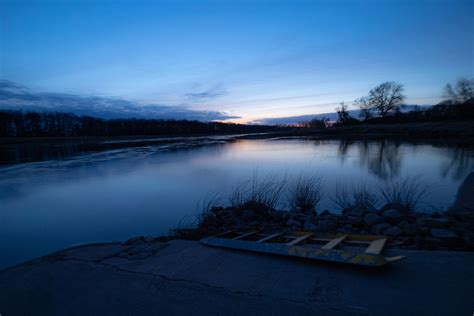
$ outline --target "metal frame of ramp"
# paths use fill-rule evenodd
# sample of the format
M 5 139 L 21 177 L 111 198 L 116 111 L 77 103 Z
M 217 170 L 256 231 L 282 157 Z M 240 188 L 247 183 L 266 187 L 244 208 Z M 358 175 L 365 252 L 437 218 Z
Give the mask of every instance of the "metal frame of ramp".
M 390 262 L 396 261 L 404 258 L 403 256 L 389 257 L 385 257 L 381 254 L 388 238 L 381 236 L 355 235 L 343 234 L 345 235 L 322 235 L 318 236 L 313 233 L 307 232 L 295 232 L 288 234 L 281 232 L 273 234 L 264 234 L 254 231 L 241 232 L 229 231 L 218 235 L 201 239 L 201 243 L 211 246 L 272 254 L 305 258 L 310 259 L 353 264 L 357 265 L 375 267 L 384 265 Z M 365 248 L 361 252 L 361 246 Z

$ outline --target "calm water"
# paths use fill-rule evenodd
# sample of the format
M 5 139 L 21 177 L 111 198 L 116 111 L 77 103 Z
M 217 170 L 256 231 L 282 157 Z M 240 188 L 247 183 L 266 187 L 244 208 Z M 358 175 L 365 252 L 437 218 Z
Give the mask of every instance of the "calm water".
M 254 173 L 262 177 L 269 174 L 283 177 L 302 173 L 315 174 L 322 177 L 324 190 L 322 208 L 335 209 L 331 200 L 337 182 L 364 183 L 376 188 L 382 183 L 410 176 L 432 186 L 431 193 L 419 210 L 444 209 L 452 203 L 460 185 L 467 175 L 474 170 L 474 150 L 467 148 L 404 144 L 389 142 L 366 142 L 316 141 L 293 139 L 270 140 L 243 140 L 227 143 L 219 142 L 200 147 L 147 146 L 78 155 L 65 159 L 13 165 L 0 167 L 0 267 L 5 267 L 65 247 L 88 242 L 122 240 L 139 235 L 157 235 L 164 234 L 186 216 L 195 214 L 199 202 L 217 192 L 225 196 L 237 183 L 250 178 Z

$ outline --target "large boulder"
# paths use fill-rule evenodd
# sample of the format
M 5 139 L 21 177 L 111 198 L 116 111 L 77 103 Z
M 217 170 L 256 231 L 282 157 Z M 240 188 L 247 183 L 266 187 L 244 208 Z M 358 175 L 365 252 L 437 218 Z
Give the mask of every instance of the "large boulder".
M 373 213 L 369 213 L 365 215 L 364 220 L 365 224 L 369 226 L 372 226 L 379 223 L 383 223 L 384 222 L 384 218 L 380 216 Z
M 371 233 L 376 235 L 380 235 L 386 229 L 390 227 L 390 225 L 388 223 L 384 222 L 382 223 L 376 224 L 371 227 Z

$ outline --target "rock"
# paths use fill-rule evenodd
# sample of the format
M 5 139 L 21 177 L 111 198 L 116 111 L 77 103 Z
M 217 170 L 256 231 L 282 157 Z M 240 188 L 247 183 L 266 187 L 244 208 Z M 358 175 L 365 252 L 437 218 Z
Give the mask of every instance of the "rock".
M 266 223 L 263 223 L 259 221 L 253 221 L 249 223 L 248 226 L 253 227 L 257 227 L 262 226 Z
M 384 222 L 385 223 L 381 223 L 373 225 L 371 229 L 371 233 L 378 235 L 382 233 L 385 229 L 389 228 L 390 226 L 389 224 Z
M 368 226 L 372 226 L 376 224 L 384 222 L 384 221 L 383 217 L 380 216 L 373 213 L 369 213 L 364 216 L 364 221 Z
M 278 222 L 286 219 L 286 214 L 289 212 L 283 211 L 274 210 L 271 214 L 271 216 L 274 221 L 278 221 Z
M 321 220 L 320 220 L 317 226 L 318 231 L 325 232 L 335 232 L 337 227 L 337 225 L 330 219 L 323 219 Z
M 311 214 L 306 216 L 305 223 L 308 222 L 312 224 L 316 224 L 318 220 L 318 218 L 316 214 L 317 213 L 313 213 Z
M 382 213 L 386 211 L 387 210 L 394 209 L 398 211 L 403 214 L 409 214 L 410 212 L 406 207 L 399 203 L 387 203 L 381 208 L 380 212 Z
M 369 204 L 366 208 L 367 212 L 374 213 L 378 213 L 378 211 L 374 206 Z
M 432 230 L 431 228 L 431 235 L 433 238 L 442 239 L 440 240 L 453 239 L 457 239 L 458 237 L 458 236 L 454 231 L 446 229 L 433 228 Z
M 318 215 L 320 216 L 327 216 L 331 214 L 328 210 L 325 210 Z
M 241 214 L 243 220 L 248 221 L 250 221 L 256 217 L 256 213 L 252 210 L 243 210 Z
M 307 231 L 317 231 L 318 228 L 319 227 L 310 222 L 305 222 L 304 225 L 304 230 Z
M 392 227 L 385 229 L 383 232 L 384 235 L 392 237 L 396 237 L 402 234 L 402 230 L 399 228 L 395 226 L 392 226 Z
M 364 220 L 360 217 L 352 216 L 348 216 L 347 219 L 348 223 L 355 226 L 359 226 L 362 225 L 363 221 Z
M 403 217 L 403 214 L 397 210 L 395 209 L 388 209 L 383 212 L 383 215 L 387 222 L 392 223 L 397 223 L 401 221 Z
M 307 215 L 303 213 L 291 212 L 291 219 L 295 220 L 301 223 L 305 222 L 306 220 Z
M 349 215 L 351 211 L 351 209 L 346 207 L 347 208 L 342 209 L 342 212 L 340 212 L 344 215 Z
M 416 234 L 417 232 L 417 225 L 413 223 L 409 223 L 406 221 L 402 221 L 398 226 L 403 232 L 405 235 L 412 236 Z
M 292 227 L 296 227 L 300 228 L 302 226 L 301 222 L 298 221 L 292 218 L 290 218 L 286 223 L 287 226 Z
M 365 208 L 361 207 L 356 207 L 352 209 L 349 214 L 352 216 L 354 216 L 363 217 L 364 215 L 367 211 Z
M 422 220 L 424 224 L 434 228 L 446 228 L 450 226 L 450 221 L 448 218 L 444 217 L 441 217 L 437 218 L 425 218 Z

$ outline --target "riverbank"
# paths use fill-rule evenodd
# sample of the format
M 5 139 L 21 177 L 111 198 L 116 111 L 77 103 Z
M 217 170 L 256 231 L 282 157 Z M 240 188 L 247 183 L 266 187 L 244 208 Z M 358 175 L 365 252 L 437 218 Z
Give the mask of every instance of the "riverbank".
M 415 140 L 455 140 L 461 143 L 474 144 L 474 121 L 451 121 L 429 122 L 393 123 L 374 123 L 370 124 L 362 123 L 354 125 L 342 126 L 335 126 L 324 129 L 318 129 L 314 130 L 308 129 L 294 130 L 293 133 L 295 135 L 321 137 L 336 137 L 362 139 L 374 139 L 397 138 L 404 139 L 408 141 Z
M 406 258 L 381 269 L 372 269 L 277 256 L 264 255 L 204 246 L 197 241 L 174 240 L 165 243 L 151 237 L 120 243 L 90 244 L 61 251 L 0 272 L 0 307 L 3 315 L 133 315 L 142 314 L 185 315 L 189 314 L 222 315 L 457 315 L 470 314 L 474 308 L 471 295 L 474 278 L 474 252 L 462 252 L 393 250 L 387 249 L 388 255 L 402 255 Z
M 326 210 L 318 214 L 312 211 L 281 211 L 268 208 L 259 208 L 212 207 L 209 211 L 202 214 L 197 227 L 172 229 L 170 239 L 175 238 L 197 240 L 207 236 L 213 235 L 228 231 L 259 231 L 271 234 L 278 232 L 306 231 L 318 234 L 346 234 L 387 236 L 399 249 L 474 251 L 474 213 L 470 210 L 454 210 L 443 212 L 426 213 L 408 212 L 401 204 L 389 203 L 378 209 L 371 207 L 357 207 L 344 209 L 341 214 L 332 213 Z

